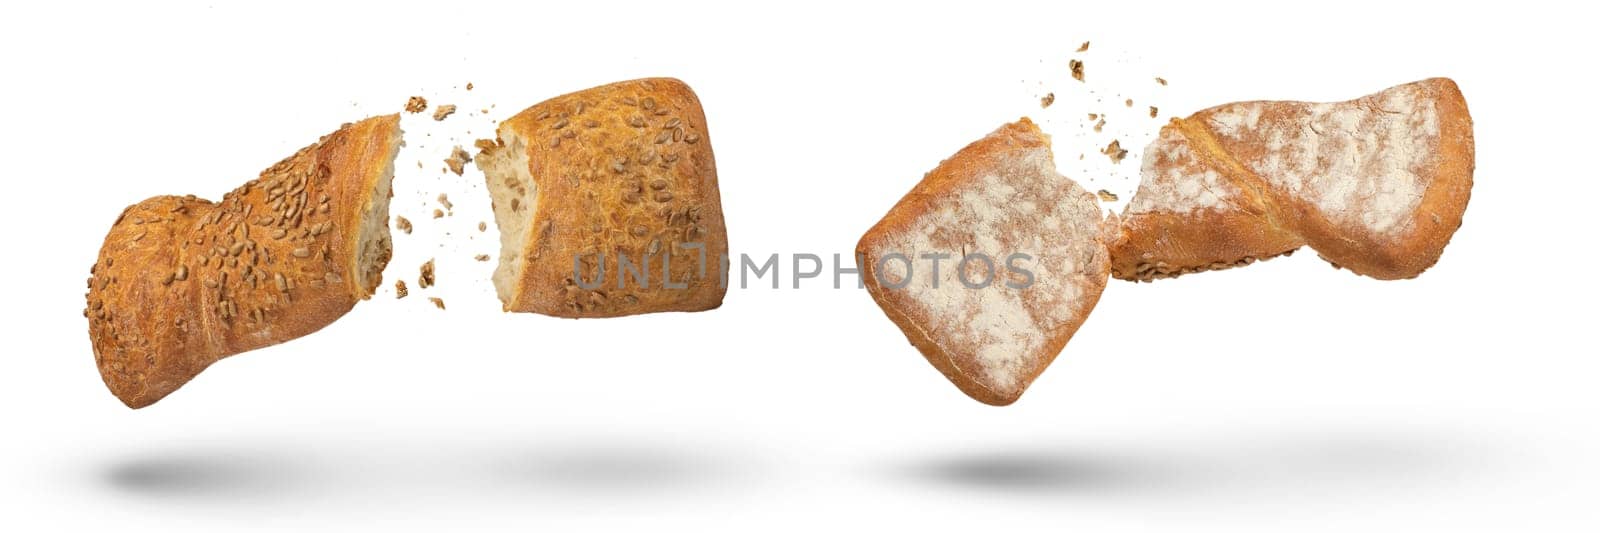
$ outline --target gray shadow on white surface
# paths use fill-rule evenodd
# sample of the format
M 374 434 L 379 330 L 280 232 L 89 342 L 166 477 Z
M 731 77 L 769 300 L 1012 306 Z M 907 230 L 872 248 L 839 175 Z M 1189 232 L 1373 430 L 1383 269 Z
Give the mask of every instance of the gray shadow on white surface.
M 258 454 L 242 454 L 235 450 L 191 450 L 179 452 L 161 452 L 122 458 L 101 467 L 98 472 L 104 485 L 118 492 L 153 497 L 238 500 L 287 495 L 297 491 L 308 479 L 309 465 L 280 455 Z
M 235 440 L 119 454 L 108 461 L 90 466 L 96 484 L 116 495 L 138 499 L 238 505 L 277 504 L 329 500 L 453 496 L 518 498 L 531 495 L 554 500 L 598 497 L 646 500 L 705 491 L 727 490 L 746 485 L 756 464 L 741 453 L 699 445 L 622 438 L 597 436 L 551 442 L 511 437 L 498 443 L 410 440 L 403 446 L 362 446 L 334 443 L 322 447 L 301 443 L 276 443 L 264 438 L 239 438 Z M 243 450 L 272 450 L 268 453 L 251 453 Z
M 1076 441 L 1047 445 L 1009 446 L 984 450 L 937 454 L 893 463 L 884 471 L 892 481 L 943 488 L 1038 495 L 1073 493 L 1112 496 L 1216 496 L 1233 492 L 1314 491 L 1447 484 L 1492 471 L 1502 452 L 1478 439 L 1458 433 L 1398 431 L 1376 428 L 1340 428 L 1320 431 L 1194 436 L 1172 435 L 1157 442 L 1107 443 Z

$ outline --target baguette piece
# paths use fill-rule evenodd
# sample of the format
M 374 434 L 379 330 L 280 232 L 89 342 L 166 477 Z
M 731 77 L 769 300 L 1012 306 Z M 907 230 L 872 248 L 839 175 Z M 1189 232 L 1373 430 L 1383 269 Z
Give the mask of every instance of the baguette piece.
M 113 224 L 92 267 L 85 313 L 98 368 L 110 391 L 132 409 L 147 406 L 173 392 L 211 364 L 227 356 L 291 340 L 315 332 L 348 312 L 356 302 L 371 296 L 392 253 L 387 224 L 393 161 L 401 142 L 398 115 L 386 115 L 348 124 L 269 168 L 216 203 L 193 196 L 157 196 L 126 208 Z
M 1362 275 L 1385 280 L 1413 278 L 1436 263 L 1460 223 L 1469 198 L 1475 162 L 1472 122 L 1464 99 L 1453 80 L 1434 78 L 1398 86 L 1353 100 L 1335 103 L 1244 101 L 1215 107 L 1170 122 L 1145 152 L 1140 188 L 1124 211 L 1122 232 L 1112 249 L 1114 277 L 1140 281 L 1242 265 L 1310 246 L 1328 262 Z
M 1104 218 L 1095 196 L 1056 171 L 1048 137 L 1025 117 L 969 145 L 931 171 L 859 240 L 856 250 L 869 294 L 927 360 L 967 395 L 988 405 L 1012 404 L 1065 346 L 1096 304 L 1109 276 L 1108 244 L 1115 235 L 1115 217 Z M 947 254 L 949 258 L 937 267 L 924 254 Z M 963 257 L 988 256 L 994 269 L 988 270 L 981 258 L 963 262 Z M 1032 256 L 1012 263 L 1012 253 Z
M 714 162 L 701 103 L 687 84 L 673 78 L 654 78 L 620 82 L 564 95 L 536 104 L 500 124 L 495 142 L 480 141 L 475 163 L 484 173 L 503 244 L 493 281 L 504 310 L 573 318 L 618 316 L 665 311 L 701 311 L 719 307 L 726 290 L 718 274 L 728 248 Z

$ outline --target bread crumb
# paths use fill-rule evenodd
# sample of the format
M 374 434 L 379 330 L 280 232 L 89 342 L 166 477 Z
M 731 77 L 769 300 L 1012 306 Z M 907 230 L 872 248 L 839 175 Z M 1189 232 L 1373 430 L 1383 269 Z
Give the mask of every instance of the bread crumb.
M 1125 105 L 1130 108 L 1133 107 L 1133 101 L 1131 98 L 1125 100 Z
M 1114 202 L 1118 200 L 1118 198 L 1115 194 L 1103 189 L 1096 192 L 1099 199 L 1103 202 Z
M 497 140 L 487 139 L 478 139 L 474 141 L 474 145 L 478 150 L 483 151 L 491 150 L 499 146 Z
M 435 284 L 435 275 L 434 260 L 430 258 L 427 262 L 422 265 L 420 269 L 420 275 L 418 281 L 419 288 L 427 288 Z
M 457 144 L 453 149 L 450 157 L 444 161 L 450 171 L 459 176 L 463 174 L 466 163 L 471 161 L 470 155 Z
M 425 110 L 428 105 L 425 98 L 418 96 L 411 96 L 408 100 L 405 106 L 404 111 L 412 113 L 419 113 Z
M 1104 125 L 1105 127 L 1106 121 L 1103 115 L 1094 126 L 1093 129 L 1096 133 L 1102 132 Z
M 1055 100 L 1055 96 L 1053 92 L 1047 94 L 1041 98 L 1041 108 L 1047 108 L 1051 106 Z
M 444 211 L 440 209 L 434 209 L 432 214 L 434 219 L 444 218 L 445 214 Z
M 1094 121 L 1098 119 L 1099 115 L 1096 113 L 1088 113 L 1087 116 L 1090 121 Z
M 446 309 L 445 305 L 442 299 L 437 297 L 428 297 L 429 301 L 433 303 L 438 309 L 442 310 Z
M 1085 52 L 1089 49 L 1090 45 L 1090 41 L 1084 41 L 1076 51 L 1077 52 Z
M 1149 116 L 1152 118 L 1156 118 L 1158 115 L 1158 108 L 1155 106 L 1149 106 Z
M 406 234 L 411 234 L 413 227 L 411 222 L 406 218 L 402 216 L 395 216 L 395 227 Z
M 470 82 L 466 83 L 465 88 L 466 90 L 471 91 L 474 87 L 473 83 Z
M 436 121 L 441 121 L 456 112 L 457 106 L 450 104 L 444 104 L 436 107 L 432 118 Z
M 490 256 L 486 254 L 479 254 L 475 256 L 475 260 L 482 262 L 487 262 L 490 258 Z
M 1084 82 L 1084 62 L 1074 59 L 1069 61 L 1069 65 L 1072 77 L 1080 82 Z
M 396 280 L 395 285 L 396 295 L 396 299 L 403 299 L 409 295 L 408 288 L 403 280 Z
M 480 221 L 478 224 L 478 229 L 481 233 L 482 232 L 486 231 L 487 226 L 485 221 Z
M 453 204 L 450 202 L 446 193 L 440 193 L 437 198 L 437 200 L 445 209 L 449 210 L 453 210 Z
M 1120 147 L 1120 143 L 1119 140 L 1113 140 L 1107 147 L 1101 150 L 1102 153 L 1107 155 L 1113 163 L 1120 163 L 1124 158 L 1128 152 L 1128 151 Z
M 1159 85 L 1165 86 L 1168 84 L 1167 80 L 1161 77 L 1156 77 L 1155 80 Z

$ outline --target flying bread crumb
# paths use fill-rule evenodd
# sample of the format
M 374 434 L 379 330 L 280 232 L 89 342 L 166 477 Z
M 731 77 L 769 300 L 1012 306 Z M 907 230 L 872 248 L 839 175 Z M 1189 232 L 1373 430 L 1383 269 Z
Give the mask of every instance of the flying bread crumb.
M 434 219 L 444 218 L 445 214 L 444 211 L 440 209 L 434 209 L 432 214 Z
M 1041 108 L 1047 108 L 1051 106 L 1055 100 L 1055 96 L 1053 92 L 1052 93 L 1048 93 L 1043 97 L 1041 99 Z
M 446 193 L 440 193 L 437 198 L 437 200 L 445 209 L 449 210 L 453 210 L 453 204 L 450 202 Z
M 1118 200 L 1118 198 L 1115 194 L 1103 189 L 1096 192 L 1099 199 L 1103 202 L 1114 202 Z
M 479 254 L 474 257 L 476 261 L 485 262 L 490 259 L 490 256 L 486 254 Z
M 1149 106 L 1149 116 L 1152 118 L 1156 118 L 1158 114 L 1158 108 L 1155 106 Z
M 480 221 L 478 224 L 478 229 L 481 233 L 482 232 L 486 231 L 487 226 L 485 221 Z
M 1084 82 L 1084 62 L 1074 59 L 1069 61 L 1069 65 L 1072 77 L 1080 82 Z
M 1155 80 L 1159 85 L 1165 86 L 1168 84 L 1167 80 L 1161 77 L 1156 77 Z
M 428 297 L 429 301 L 433 303 L 438 309 L 442 310 L 446 309 L 445 305 L 442 299 L 437 297 Z
M 1085 52 L 1089 50 L 1090 45 L 1090 41 L 1084 41 L 1076 51 L 1077 52 Z
M 413 227 L 411 222 L 403 216 L 395 216 L 395 227 L 406 234 L 411 234 Z
M 450 171 L 459 176 L 463 174 L 466 163 L 471 161 L 471 156 L 458 145 L 452 148 L 453 149 L 450 157 L 444 161 Z
M 405 112 L 415 113 L 419 113 L 425 110 L 428 105 L 426 99 L 420 96 L 411 96 L 408 100 L 404 108 Z
M 409 295 L 408 288 L 403 280 L 396 280 L 395 285 L 396 295 L 396 299 L 403 299 Z
M 444 104 L 436 107 L 432 118 L 436 121 L 441 121 L 456 112 L 457 106 L 450 104 Z
M 1093 128 L 1096 133 L 1102 132 L 1104 125 L 1105 127 L 1106 121 L 1103 115 L 1094 126 Z
M 1120 147 L 1120 140 L 1113 140 L 1107 147 L 1101 150 L 1102 153 L 1107 155 L 1113 163 L 1119 163 L 1127 155 L 1128 151 Z
M 469 91 L 473 89 L 474 87 L 473 83 L 469 82 L 465 84 L 465 89 Z
M 1131 98 L 1125 100 L 1125 105 L 1130 108 L 1133 107 L 1133 101 Z
M 1087 116 L 1090 121 L 1098 120 L 1099 116 L 1097 113 L 1096 113 L 1088 113 Z
M 435 284 L 435 276 L 434 259 L 430 259 L 420 267 L 420 275 L 418 281 L 419 288 L 427 288 Z

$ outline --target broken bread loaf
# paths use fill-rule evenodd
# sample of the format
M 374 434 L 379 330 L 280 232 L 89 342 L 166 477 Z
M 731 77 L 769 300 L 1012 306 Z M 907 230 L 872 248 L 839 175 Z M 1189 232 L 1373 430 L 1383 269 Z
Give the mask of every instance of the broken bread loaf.
M 869 293 L 926 359 L 966 394 L 986 404 L 1003 405 L 1013 403 L 1058 354 L 1094 308 L 1109 276 L 1108 242 L 1115 234 L 1115 218 L 1105 219 L 1095 196 L 1056 171 L 1048 139 L 1030 119 L 1022 118 L 965 147 L 929 173 L 859 240 L 856 251 Z
M 1473 185 L 1474 139 L 1468 108 L 1455 83 L 1443 77 L 1401 85 L 1350 101 L 1335 103 L 1245 101 L 1206 109 L 1184 119 L 1173 119 L 1144 153 L 1140 187 L 1123 212 L 1121 234 L 1111 249 L 1114 277 L 1142 281 L 1240 265 L 1291 252 L 1306 244 L 1332 264 L 1378 279 L 1411 279 L 1436 263 L 1461 221 Z
M 145 407 L 170 394 L 220 358 L 305 336 L 331 323 L 372 294 L 392 253 L 387 221 L 393 161 L 402 140 L 397 114 L 351 123 L 276 164 L 214 203 L 194 196 L 157 196 L 126 208 L 113 225 L 92 268 L 85 313 L 98 368 L 110 391 L 131 408 Z
M 531 312 L 561 317 L 608 317 L 666 311 L 698 311 L 718 308 L 726 291 L 719 274 L 727 246 L 715 164 L 701 105 L 693 91 L 681 81 L 664 77 L 621 82 L 564 95 L 536 104 L 500 124 L 495 141 L 480 141 L 475 163 L 484 172 L 503 246 L 492 280 L 505 311 Z

